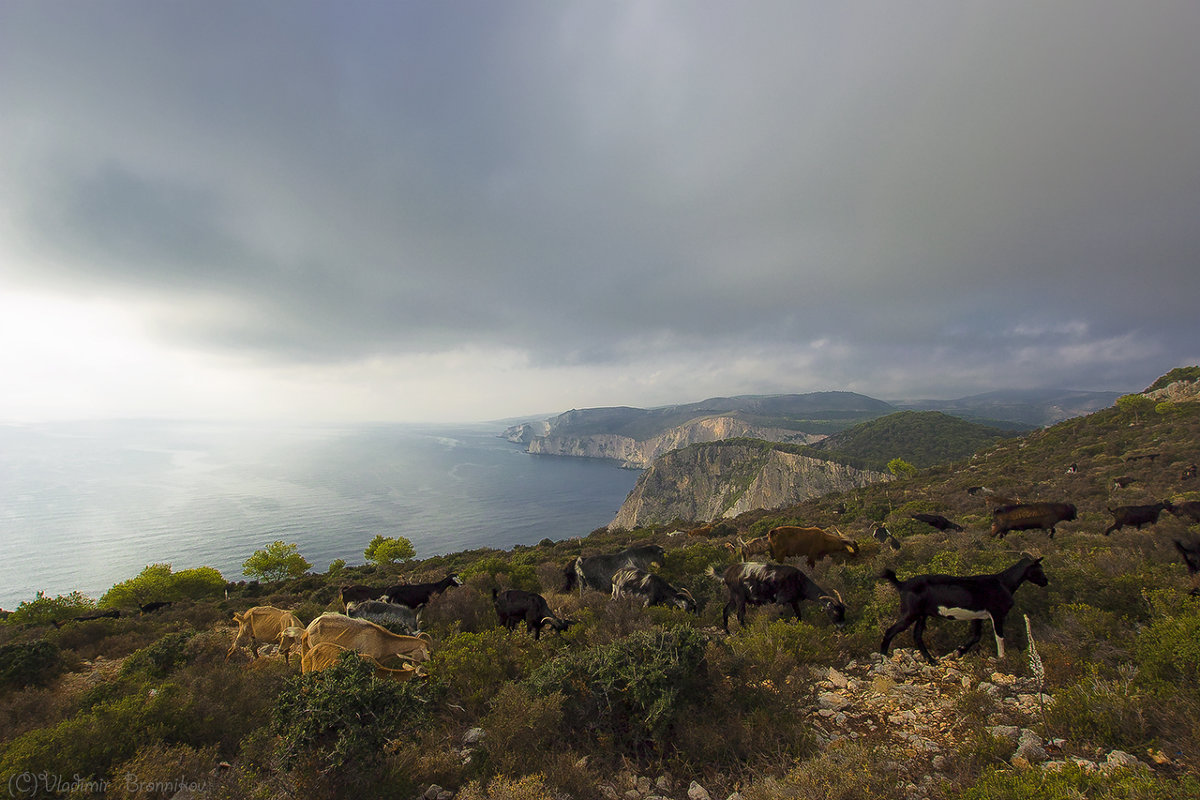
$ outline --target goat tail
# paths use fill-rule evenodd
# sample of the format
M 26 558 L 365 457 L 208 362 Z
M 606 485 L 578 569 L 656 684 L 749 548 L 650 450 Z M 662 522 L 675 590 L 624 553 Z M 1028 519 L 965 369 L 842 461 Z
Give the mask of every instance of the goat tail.
M 880 573 L 880 578 L 886 580 L 899 589 L 901 583 L 898 579 L 897 574 L 891 568 L 885 569 Z
M 717 581 L 721 581 L 723 580 L 721 576 L 717 574 L 714 565 L 710 564 L 706 567 L 704 573 L 705 575 L 710 578 Z

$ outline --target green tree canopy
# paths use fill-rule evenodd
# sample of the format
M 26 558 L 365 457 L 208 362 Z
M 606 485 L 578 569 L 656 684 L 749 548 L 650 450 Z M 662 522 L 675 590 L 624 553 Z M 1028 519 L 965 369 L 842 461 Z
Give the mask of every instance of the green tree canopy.
M 890 473 L 896 477 L 902 479 L 913 477 L 917 471 L 916 467 L 908 462 L 900 458 L 893 458 L 887 463 L 887 467 Z
M 219 596 L 227 582 L 217 569 L 205 566 L 173 572 L 170 564 L 160 563 L 146 566 L 138 576 L 116 584 L 103 595 L 99 603 L 100 607 L 113 608 L 135 606 L 139 607 L 151 602 L 187 599 L 203 599 Z
M 243 564 L 244 575 L 266 581 L 274 581 L 297 577 L 308 571 L 312 565 L 299 554 L 297 545 L 277 540 L 263 549 L 255 551 Z
M 391 537 L 385 537 L 381 534 L 375 536 L 368 545 L 364 552 L 365 557 L 369 560 L 381 564 L 388 564 L 415 558 L 415 549 L 409 540 L 403 536 Z
M 1155 405 L 1155 401 L 1141 394 L 1128 394 L 1118 398 L 1116 402 L 1117 407 L 1123 412 L 1132 415 L 1135 423 L 1140 421 L 1141 415 L 1149 412 Z

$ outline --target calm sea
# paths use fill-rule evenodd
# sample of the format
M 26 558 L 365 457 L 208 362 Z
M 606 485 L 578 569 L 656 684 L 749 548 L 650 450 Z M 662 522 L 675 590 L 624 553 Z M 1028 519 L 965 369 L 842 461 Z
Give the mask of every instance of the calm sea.
M 604 461 L 530 455 L 499 437 L 501 425 L 441 426 L 250 427 L 202 423 L 116 422 L 0 426 L 0 607 L 11 609 L 41 590 L 52 596 L 78 590 L 97 598 L 113 584 L 136 575 L 146 564 L 165 562 L 177 570 L 200 566 L 214 566 L 229 580 L 242 580 L 242 563 L 255 550 L 278 539 L 294 544 L 315 569 L 323 572 L 334 558 L 361 565 L 365 546 L 377 534 L 408 537 L 420 558 L 478 547 L 500 548 L 584 535 L 612 520 L 638 474 Z

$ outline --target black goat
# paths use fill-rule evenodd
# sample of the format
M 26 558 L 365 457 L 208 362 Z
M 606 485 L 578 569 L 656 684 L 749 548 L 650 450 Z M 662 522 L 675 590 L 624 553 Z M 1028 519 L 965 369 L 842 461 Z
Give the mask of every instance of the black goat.
M 1173 507 L 1169 501 L 1161 501 L 1153 504 L 1143 505 L 1127 505 L 1107 509 L 1114 516 L 1114 521 L 1104 532 L 1106 536 L 1128 524 L 1140 530 L 1143 525 L 1157 523 L 1160 514 L 1164 511 L 1172 511 Z
M 1188 544 L 1179 540 L 1174 540 L 1175 547 L 1182 555 L 1187 571 L 1192 578 L 1194 585 L 1189 594 L 1195 596 L 1200 596 L 1200 542 L 1195 542 Z
M 723 611 L 723 627 L 728 633 L 728 619 L 731 611 L 735 610 L 740 624 L 744 626 L 746 605 L 759 605 L 778 604 L 791 606 L 797 620 L 801 618 L 800 601 L 810 600 L 821 604 L 834 625 L 840 628 L 845 624 L 845 607 L 838 593 L 829 594 L 798 569 L 789 565 L 748 562 L 731 565 L 724 571 L 723 580 L 729 592 L 729 600 Z M 707 573 L 715 579 L 716 573 L 710 565 Z
M 378 600 L 385 593 L 386 589 L 359 584 L 341 586 L 339 590 L 339 599 L 344 609 L 348 607 L 351 603 Z
M 888 544 L 894 550 L 898 550 L 902 547 L 899 541 L 884 525 L 876 525 L 872 531 L 872 536 L 882 544 Z
M 409 584 L 399 584 L 389 587 L 383 591 L 381 599 L 386 602 L 404 605 L 417 610 L 426 603 L 434 596 L 453 586 L 461 586 L 463 581 L 455 574 L 450 574 L 441 580 L 433 583 Z
M 155 612 L 163 608 L 169 607 L 173 605 L 173 601 L 154 601 L 140 606 L 140 613 L 145 614 Z
M 928 524 L 941 531 L 945 531 L 949 530 L 957 532 L 963 532 L 962 526 L 941 515 L 928 513 L 914 513 L 909 516 L 913 519 Z
M 893 638 L 914 623 L 913 636 L 919 651 L 932 664 L 936 662 L 926 647 L 922 637 L 929 616 L 971 621 L 971 637 L 956 650 L 960 656 L 969 651 L 981 638 L 983 619 L 991 619 L 997 646 L 998 658 L 1004 658 L 1004 620 L 1014 603 L 1013 594 L 1026 579 L 1039 586 L 1047 586 L 1048 580 L 1040 565 L 1043 558 L 1024 556 L 1017 563 L 1000 573 L 959 577 L 939 574 L 918 575 L 901 582 L 891 569 L 884 570 L 881 576 L 895 586 L 900 594 L 900 619 L 885 632 L 880 651 L 886 655 Z
M 577 620 L 556 617 L 550 609 L 544 597 L 539 594 L 515 589 L 499 592 L 495 587 L 492 591 L 493 603 L 500 621 L 507 629 L 513 630 L 519 622 L 524 621 L 528 630 L 537 640 L 543 627 L 548 624 L 553 629 L 560 632 L 564 631 Z

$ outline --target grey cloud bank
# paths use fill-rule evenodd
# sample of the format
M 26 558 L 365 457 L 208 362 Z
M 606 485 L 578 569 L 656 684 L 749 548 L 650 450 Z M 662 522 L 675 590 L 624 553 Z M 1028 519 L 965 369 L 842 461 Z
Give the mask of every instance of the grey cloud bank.
M 1174 365 L 1200 362 L 1195 302 L 1200 286 L 1200 49 L 1200 7 L 1185 3 L 750 4 L 616 3 L 321 4 L 4 2 L 0 6 L 0 292 L 47 301 L 39 317 L 1 329 L 5 336 L 57 336 L 64 369 L 52 376 L 10 355 L 0 365 L 24 387 L 0 406 L 0 418 L 56 414 L 122 414 L 122 391 L 72 361 L 53 303 L 100 305 L 129 323 L 109 355 L 140 374 L 127 413 L 480 419 L 586 405 L 655 405 L 719 394 L 850 389 L 880 397 L 953 396 L 1000 388 L 1139 389 Z M 63 392 L 104 402 L 63 404 Z

